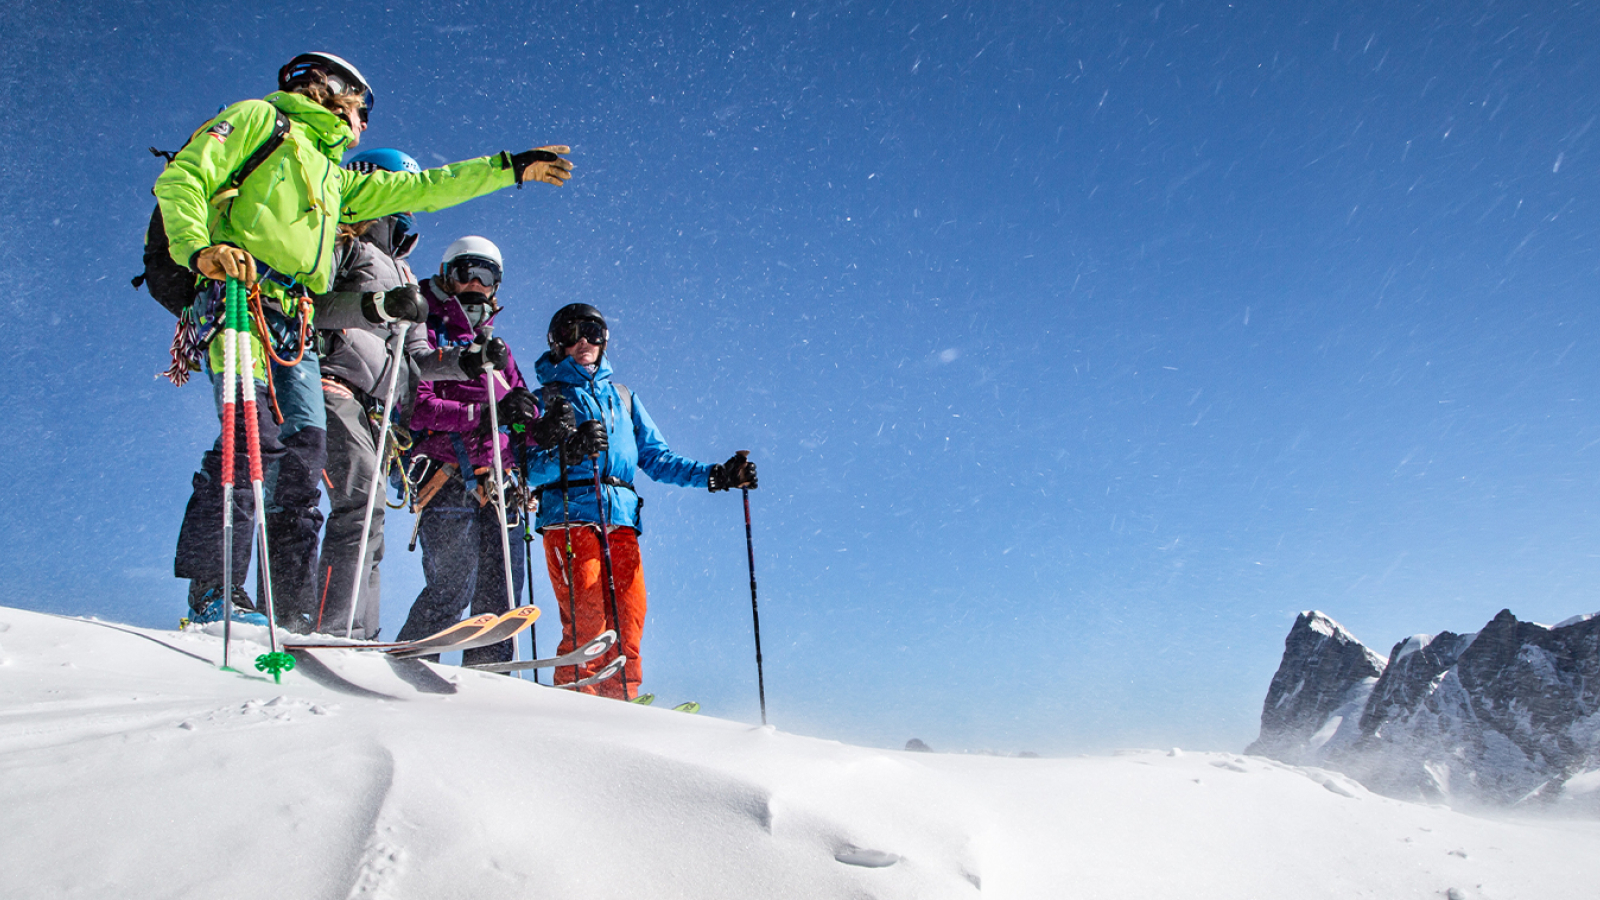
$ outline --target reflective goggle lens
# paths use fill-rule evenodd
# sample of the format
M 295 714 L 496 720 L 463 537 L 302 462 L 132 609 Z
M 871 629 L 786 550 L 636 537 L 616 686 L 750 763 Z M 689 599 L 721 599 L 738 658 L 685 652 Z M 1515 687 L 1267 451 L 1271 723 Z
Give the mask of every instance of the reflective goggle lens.
M 362 95 L 362 107 L 359 111 L 360 120 L 364 123 L 368 122 L 369 112 L 375 99 L 371 90 L 362 88 L 346 80 L 335 72 L 325 72 L 325 80 L 330 92 L 336 96 L 359 93 Z
M 472 281 L 477 281 L 487 288 L 494 288 L 501 282 L 501 268 L 491 261 L 472 257 L 458 257 L 449 264 L 446 270 L 447 277 L 457 284 L 465 284 Z
M 590 344 L 598 346 L 606 343 L 606 329 L 604 325 L 594 320 L 586 319 L 565 323 L 557 337 L 559 343 L 564 347 L 571 347 L 577 344 L 580 339 L 588 341 Z

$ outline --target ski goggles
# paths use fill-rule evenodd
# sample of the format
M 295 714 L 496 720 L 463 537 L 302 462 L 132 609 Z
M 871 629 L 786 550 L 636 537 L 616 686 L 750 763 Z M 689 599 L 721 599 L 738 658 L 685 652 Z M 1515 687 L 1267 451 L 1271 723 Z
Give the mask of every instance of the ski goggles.
M 442 275 L 459 286 L 475 281 L 490 289 L 497 287 L 501 280 L 502 275 L 500 266 L 492 261 L 480 257 L 460 256 L 452 260 L 444 266 Z
M 550 333 L 550 338 L 565 348 L 573 347 L 582 339 L 593 345 L 598 346 L 605 344 L 608 337 L 607 329 L 603 323 L 590 319 L 580 319 L 563 323 Z
M 370 110 L 375 99 L 371 90 L 354 82 L 348 81 L 337 73 L 328 70 L 325 74 L 325 81 L 329 90 L 334 96 L 359 95 L 362 103 L 358 113 L 362 122 L 367 124 Z

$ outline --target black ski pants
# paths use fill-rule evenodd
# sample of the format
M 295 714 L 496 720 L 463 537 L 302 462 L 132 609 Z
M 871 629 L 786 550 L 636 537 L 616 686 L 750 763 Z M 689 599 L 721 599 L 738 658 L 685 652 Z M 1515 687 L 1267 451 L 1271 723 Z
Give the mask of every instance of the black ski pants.
M 255 395 L 263 471 L 264 495 L 276 622 L 299 629 L 314 611 L 315 563 L 321 524 L 319 480 L 326 461 L 326 418 L 317 356 L 309 350 L 302 361 L 294 367 L 270 366 L 279 405 L 285 419 L 281 426 L 274 419 L 265 381 L 255 379 Z M 221 437 L 203 456 L 200 470 L 192 478 L 193 491 L 184 515 L 175 554 L 174 575 L 208 586 L 222 584 L 222 504 Z M 236 397 L 236 411 L 233 567 L 235 583 L 242 583 L 252 556 L 254 499 L 250 482 L 242 398 Z M 222 374 L 214 371 L 211 376 L 220 425 Z M 258 577 L 257 604 L 261 606 Z
M 475 497 L 468 496 L 459 476 L 451 479 L 419 514 L 419 532 L 426 585 L 413 604 L 408 619 L 396 638 L 403 641 L 424 637 L 457 622 L 468 608 L 473 616 L 509 611 L 498 512 L 494 505 L 479 506 Z M 506 641 L 464 652 L 464 665 L 511 660 L 513 654 L 512 641 Z M 526 573 L 522 555 L 514 551 L 510 556 L 515 594 L 520 595 Z M 520 548 L 526 522 L 520 521 L 509 533 L 510 546 Z

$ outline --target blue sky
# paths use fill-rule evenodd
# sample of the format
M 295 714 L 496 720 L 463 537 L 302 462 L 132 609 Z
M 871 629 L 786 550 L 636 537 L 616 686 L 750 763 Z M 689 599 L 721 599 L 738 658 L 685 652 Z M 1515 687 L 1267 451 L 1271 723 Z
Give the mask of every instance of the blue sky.
M 1600 423 L 1589 409 L 1596 380 L 1596 13 L 1572 5 L 1487 3 L 816 4 L 783 6 L 570 3 L 557 13 L 499 2 L 396 9 L 360 2 L 339 5 L 21 4 L 4 12 L 0 277 L 7 315 L 0 372 L 0 603 L 170 627 L 184 607 L 169 560 L 192 469 L 216 432 L 209 397 L 150 378 L 165 365 L 171 318 L 131 288 L 159 164 L 143 148 L 174 146 L 221 104 L 270 92 L 278 65 L 307 48 L 343 54 L 367 73 L 378 96 L 364 146 L 397 146 L 429 164 L 547 143 L 570 143 L 578 174 L 566 188 L 512 191 L 422 219 L 421 272 L 461 233 L 488 235 L 507 256 L 502 333 L 530 361 L 555 308 L 581 299 L 612 318 L 612 362 L 680 452 L 713 462 L 750 448 L 763 476 L 753 500 L 769 708 L 780 727 L 863 743 L 1064 753 L 1127 745 L 1238 749 L 1255 736 L 1261 701 L 1296 611 L 1322 608 L 1381 652 L 1413 632 L 1473 631 L 1502 608 L 1545 623 L 1598 609 L 1592 526 Z M 736 497 L 646 485 L 647 689 L 735 718 L 757 718 L 742 514 Z M 395 630 L 420 584 L 419 557 L 403 552 L 408 517 L 390 523 L 384 621 Z

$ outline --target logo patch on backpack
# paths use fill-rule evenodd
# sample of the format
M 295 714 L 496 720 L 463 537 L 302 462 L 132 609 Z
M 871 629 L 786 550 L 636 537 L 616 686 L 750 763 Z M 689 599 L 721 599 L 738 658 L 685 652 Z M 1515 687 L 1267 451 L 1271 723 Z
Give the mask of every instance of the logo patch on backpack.
M 232 124 L 226 121 L 218 121 L 207 130 L 207 134 L 217 139 L 219 142 L 224 144 L 235 128 Z

